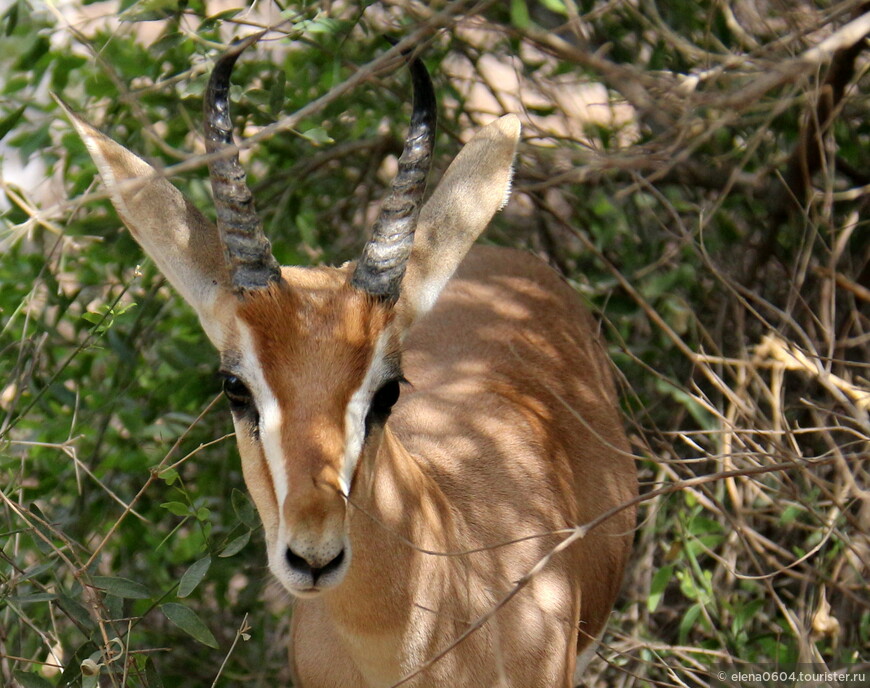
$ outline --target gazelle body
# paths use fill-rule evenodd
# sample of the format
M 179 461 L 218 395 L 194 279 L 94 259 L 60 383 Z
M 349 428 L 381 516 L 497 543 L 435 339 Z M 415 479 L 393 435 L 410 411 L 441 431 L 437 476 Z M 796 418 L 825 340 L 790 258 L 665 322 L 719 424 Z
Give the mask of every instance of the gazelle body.
M 194 307 L 207 334 L 220 353 L 245 479 L 263 522 L 271 571 L 295 597 L 290 658 L 299 685 L 306 688 L 393 685 L 414 672 L 406 686 L 570 686 L 575 654 L 601 632 L 618 591 L 631 542 L 634 512 L 627 508 L 560 553 L 476 630 L 436 661 L 431 662 L 504 598 L 566 535 L 553 532 L 588 522 L 636 495 L 636 475 L 619 417 L 609 368 L 591 318 L 569 286 L 540 261 L 518 251 L 469 247 L 507 197 L 520 122 L 510 114 L 484 128 L 464 147 L 426 204 L 420 207 L 434 129 L 434 98 L 423 66 L 414 61 L 415 111 L 398 175 L 360 262 L 337 268 L 277 267 L 257 221 L 236 155 L 227 156 L 210 166 L 219 222 L 215 227 L 147 163 L 73 116 L 125 224 L 179 292 Z M 231 67 L 248 41 L 226 54 L 216 65 L 206 98 L 206 137 L 212 152 L 232 142 L 226 95 Z

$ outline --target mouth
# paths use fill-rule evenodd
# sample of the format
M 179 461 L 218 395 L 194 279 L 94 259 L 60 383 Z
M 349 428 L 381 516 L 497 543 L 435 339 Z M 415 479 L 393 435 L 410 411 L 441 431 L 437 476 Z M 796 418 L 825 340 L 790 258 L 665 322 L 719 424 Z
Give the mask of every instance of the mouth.
M 313 586 L 306 588 L 301 588 L 288 589 L 289 592 L 296 597 L 302 599 L 311 599 L 320 596 L 324 591 L 322 587 Z
M 309 581 L 299 581 L 293 580 L 296 576 L 287 576 L 285 572 L 283 575 L 276 575 L 277 579 L 288 592 L 295 597 L 302 599 L 311 599 L 322 595 L 336 588 L 343 578 L 343 575 L 332 577 L 326 580 L 319 579 L 313 583 L 309 577 Z

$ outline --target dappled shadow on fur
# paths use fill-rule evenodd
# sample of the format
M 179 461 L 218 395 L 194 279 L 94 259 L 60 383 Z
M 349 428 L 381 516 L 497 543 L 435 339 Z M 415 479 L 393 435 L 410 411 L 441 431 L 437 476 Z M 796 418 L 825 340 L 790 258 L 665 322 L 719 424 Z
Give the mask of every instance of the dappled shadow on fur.
M 532 568 L 565 538 L 565 529 L 590 521 L 611 507 L 629 501 L 636 493 L 635 470 L 618 414 L 608 362 L 595 334 L 595 324 L 567 283 L 530 255 L 500 249 L 476 248 L 467 258 L 432 312 L 413 329 L 403 352 L 403 371 L 409 382 L 389 421 L 381 455 L 365 457 L 350 497 L 352 542 L 365 541 L 367 549 L 356 549 L 345 587 L 297 605 L 296 661 L 306 664 L 325 659 L 306 635 L 328 610 L 335 615 L 348 595 L 354 595 L 353 612 L 340 617 L 363 636 L 372 629 L 403 636 L 402 672 L 425 671 L 407 685 L 490 685 L 505 677 L 508 685 L 553 685 L 573 659 L 579 613 L 579 647 L 584 647 L 603 627 L 618 591 L 635 521 L 633 508 L 622 512 L 555 557 L 480 628 L 431 666 L 427 664 L 497 605 Z M 387 458 L 403 444 L 405 464 L 396 465 Z M 357 583 L 377 577 L 377 594 Z M 345 673 L 334 664 L 334 679 L 337 685 Z M 384 566 L 398 560 L 403 566 Z

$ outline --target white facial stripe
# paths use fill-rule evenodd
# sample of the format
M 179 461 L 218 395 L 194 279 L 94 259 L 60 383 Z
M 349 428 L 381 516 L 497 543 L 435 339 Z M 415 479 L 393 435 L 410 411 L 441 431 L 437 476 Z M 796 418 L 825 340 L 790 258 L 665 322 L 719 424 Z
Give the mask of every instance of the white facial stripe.
M 348 403 L 345 414 L 345 450 L 339 480 L 343 494 L 349 495 L 352 481 L 362 448 L 365 437 L 365 418 L 377 385 L 382 383 L 387 372 L 387 367 L 384 360 L 385 352 L 389 336 L 388 331 L 384 331 L 380 335 L 376 344 L 370 364 L 363 381 L 360 386 L 353 394 Z
M 271 391 L 264 392 L 260 413 L 260 436 L 263 449 L 275 488 L 277 503 L 280 511 L 286 499 L 288 493 L 287 474 L 282 447 L 281 448 L 282 418 L 281 411 L 277 401 L 271 393 Z M 264 398 L 268 395 L 268 399 Z
M 287 476 L 281 443 L 282 415 L 276 396 L 266 381 L 262 368 L 254 353 L 255 349 L 250 330 L 244 323 L 239 322 L 241 341 L 240 349 L 242 353 L 239 365 L 239 375 L 249 387 L 255 401 L 260 418 L 260 439 L 275 489 L 279 513 L 286 499 L 288 492 Z

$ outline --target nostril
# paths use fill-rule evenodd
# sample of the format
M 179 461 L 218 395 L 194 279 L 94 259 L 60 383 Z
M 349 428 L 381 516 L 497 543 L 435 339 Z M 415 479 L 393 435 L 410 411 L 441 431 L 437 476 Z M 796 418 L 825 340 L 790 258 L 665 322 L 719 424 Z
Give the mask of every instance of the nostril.
M 339 568 L 344 561 L 345 553 L 343 548 L 334 558 L 320 569 L 316 575 L 321 575 L 329 573 Z
M 312 573 L 313 569 L 306 559 L 298 555 L 289 546 L 286 550 L 285 557 L 287 562 L 291 569 L 305 573 Z

